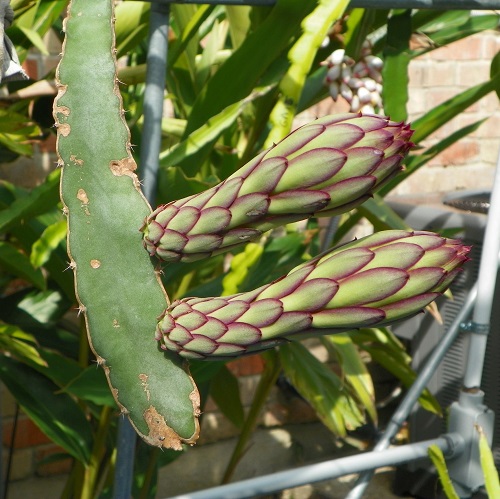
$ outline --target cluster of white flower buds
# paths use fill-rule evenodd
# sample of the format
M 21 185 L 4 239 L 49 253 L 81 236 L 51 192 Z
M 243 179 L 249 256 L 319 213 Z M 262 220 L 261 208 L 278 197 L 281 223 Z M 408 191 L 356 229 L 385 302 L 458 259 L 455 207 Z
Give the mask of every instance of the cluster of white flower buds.
M 336 102 L 340 94 L 350 105 L 350 112 L 382 113 L 382 78 L 381 73 L 383 62 L 380 58 L 371 54 L 371 45 L 366 41 L 363 46 L 360 60 L 356 62 L 350 57 L 346 55 L 344 49 L 336 49 L 323 64 L 328 67 L 325 83 L 329 88 L 330 95 Z

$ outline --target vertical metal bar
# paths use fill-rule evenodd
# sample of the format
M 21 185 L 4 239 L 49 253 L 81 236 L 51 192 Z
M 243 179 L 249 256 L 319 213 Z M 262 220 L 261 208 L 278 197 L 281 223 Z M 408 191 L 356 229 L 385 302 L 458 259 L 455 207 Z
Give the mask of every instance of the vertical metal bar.
M 143 191 L 146 198 L 152 206 L 155 202 L 161 142 L 161 123 L 163 115 L 163 110 L 168 49 L 169 4 L 152 3 L 151 7 L 147 61 L 146 83 L 144 99 L 144 123 L 142 135 L 139 174 L 143 182 Z M 131 497 L 135 445 L 137 436 L 135 431 L 127 418 L 120 418 L 118 429 L 117 458 L 114 485 L 114 499 L 122 499 Z
M 163 111 L 168 49 L 169 4 L 152 3 L 150 18 L 150 33 L 147 60 L 146 87 L 144 98 L 144 123 L 142 137 L 140 160 L 140 173 L 143 183 L 143 191 L 150 204 L 154 204 L 156 194 L 157 178 L 159 163 L 159 155 L 161 144 L 161 126 Z
M 470 328 L 470 341 L 467 361 L 463 384 L 466 389 L 476 388 L 480 387 L 490 323 L 494 295 L 497 276 L 496 263 L 500 247 L 500 151 L 491 195 L 490 205 L 481 256 L 478 283 L 479 281 L 478 295 Z
M 121 417 L 118 424 L 117 447 L 117 455 L 114 480 L 113 493 L 113 499 L 122 499 L 132 497 L 132 484 L 134 461 L 134 455 L 136 440 L 136 433 L 127 417 Z

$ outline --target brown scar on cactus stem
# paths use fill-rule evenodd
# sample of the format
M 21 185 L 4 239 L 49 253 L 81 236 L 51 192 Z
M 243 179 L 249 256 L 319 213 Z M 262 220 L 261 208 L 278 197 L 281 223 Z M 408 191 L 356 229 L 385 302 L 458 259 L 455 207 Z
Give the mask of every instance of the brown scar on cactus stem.
M 79 199 L 83 204 L 87 205 L 89 204 L 89 200 L 85 190 L 80 188 L 77 193 L 77 199 Z
M 58 125 L 57 123 L 58 132 L 61 136 L 65 137 L 69 136 L 71 129 L 70 125 L 65 123 L 59 123 Z
M 63 106 L 57 105 L 57 100 L 61 97 L 66 93 L 67 89 L 67 85 L 57 84 L 58 92 L 56 97 L 54 110 L 54 114 L 59 115 L 66 117 L 70 116 L 70 110 L 67 106 Z M 55 125 L 57 127 L 58 133 L 64 137 L 66 137 L 70 134 L 71 128 L 69 124 L 65 123 L 61 123 L 59 119 L 57 119 Z
M 168 426 L 163 416 L 157 411 L 155 407 L 151 405 L 144 413 L 144 419 L 146 422 L 149 429 L 149 434 L 145 436 L 145 439 L 150 445 L 160 447 L 169 447 L 175 450 L 182 450 L 182 441 L 174 430 Z
M 83 166 L 84 162 L 82 159 L 78 159 L 74 154 L 70 156 L 70 161 L 71 161 L 75 164 L 79 166 Z
M 135 178 L 136 176 L 134 172 L 137 168 L 137 164 L 132 157 L 126 157 L 120 160 L 115 160 L 110 162 L 110 169 L 114 176 L 121 176 L 126 175 Z
M 142 385 L 148 401 L 150 400 L 150 394 L 148 382 L 148 375 L 146 374 L 141 374 L 140 373 L 139 378 L 141 381 L 141 385 Z
M 81 206 L 85 214 L 85 215 L 90 216 L 90 212 L 88 208 L 89 203 L 89 199 L 84 189 L 80 188 L 77 193 L 77 199 L 81 201 L 82 205 L 83 206 Z
M 67 117 L 68 116 L 70 115 L 70 111 L 69 107 L 65 106 L 58 106 L 55 108 L 55 112 L 63 115 Z M 63 96 L 67 89 L 67 85 L 61 85 L 58 93 L 58 97 Z

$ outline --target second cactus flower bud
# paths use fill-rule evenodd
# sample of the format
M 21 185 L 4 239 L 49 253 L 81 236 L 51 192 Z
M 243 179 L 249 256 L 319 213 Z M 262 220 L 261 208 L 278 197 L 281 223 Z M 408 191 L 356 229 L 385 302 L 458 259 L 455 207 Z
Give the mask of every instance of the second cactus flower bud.
M 393 230 L 377 233 L 321 255 L 294 269 L 283 278 L 249 292 L 217 298 L 189 298 L 173 302 L 159 321 L 156 336 L 163 348 L 174 351 L 187 358 L 214 358 L 239 355 L 275 345 L 290 337 L 333 333 L 362 327 L 386 324 L 408 317 L 418 312 L 435 299 L 447 288 L 467 258 L 469 248 L 454 240 L 446 239 L 430 232 L 410 232 Z

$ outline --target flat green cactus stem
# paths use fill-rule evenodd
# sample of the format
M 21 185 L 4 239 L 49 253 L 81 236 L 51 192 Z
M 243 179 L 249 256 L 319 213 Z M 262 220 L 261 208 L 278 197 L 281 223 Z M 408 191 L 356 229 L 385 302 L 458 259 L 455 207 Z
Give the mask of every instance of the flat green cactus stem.
M 103 367 L 118 405 L 145 441 L 159 447 L 181 449 L 182 443 L 193 443 L 198 435 L 199 396 L 194 382 L 177 356 L 159 350 L 154 338 L 156 320 L 166 306 L 167 298 L 153 265 L 143 247 L 139 228 L 151 210 L 140 190 L 139 183 L 134 171 L 136 166 L 130 152 L 129 132 L 123 117 L 122 103 L 116 80 L 113 15 L 113 0 L 72 0 L 65 26 L 66 37 L 57 76 L 59 91 L 54 107 L 54 114 L 57 126 L 59 163 L 63 168 L 61 194 L 69 224 L 68 244 L 71 264 L 75 273 L 76 289 L 81 311 L 85 316 L 91 344 L 99 364 Z

